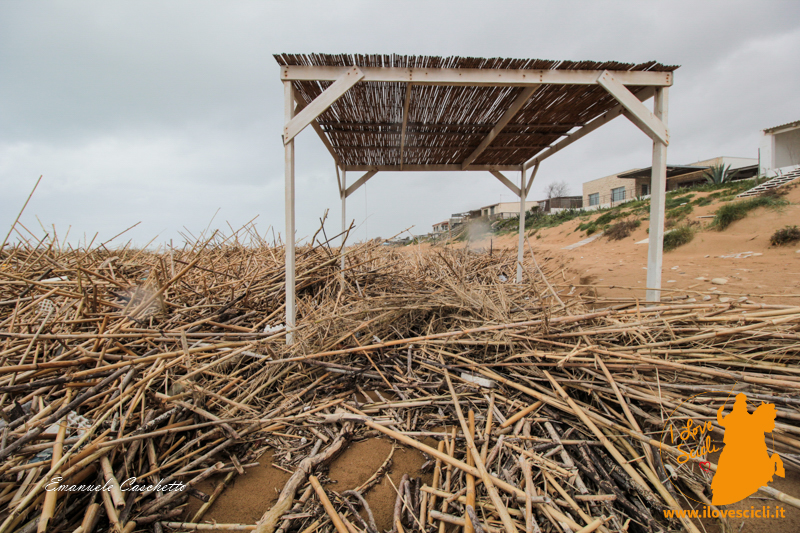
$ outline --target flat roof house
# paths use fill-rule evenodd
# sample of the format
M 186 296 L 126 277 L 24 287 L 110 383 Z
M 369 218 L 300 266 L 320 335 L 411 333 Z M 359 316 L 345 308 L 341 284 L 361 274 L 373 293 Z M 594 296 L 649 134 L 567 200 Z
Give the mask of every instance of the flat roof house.
M 518 201 L 515 202 L 501 202 L 480 208 L 481 216 L 487 217 L 491 220 L 512 218 L 520 215 L 519 214 L 520 205 Z M 525 201 L 525 210 L 529 211 L 539 205 L 539 202 L 535 201 Z
M 580 209 L 583 205 L 583 196 L 563 196 L 561 197 L 555 197 L 539 201 L 539 206 L 542 211 L 549 213 L 556 213 L 563 210 L 572 209 Z
M 451 221 L 447 220 L 432 225 L 433 230 L 432 233 L 437 234 L 445 232 L 449 230 L 450 228 L 450 222 Z
M 632 169 L 587 182 L 583 183 L 583 208 L 589 210 L 611 207 L 638 198 L 650 196 L 650 177 L 653 169 L 648 167 L 639 169 Z M 666 187 L 668 191 L 697 184 L 706 182 L 704 175 L 706 170 L 718 165 L 729 166 L 729 176 L 733 176 L 734 180 L 753 178 L 758 172 L 758 159 L 748 158 L 721 156 L 685 165 L 666 165 L 667 179 Z

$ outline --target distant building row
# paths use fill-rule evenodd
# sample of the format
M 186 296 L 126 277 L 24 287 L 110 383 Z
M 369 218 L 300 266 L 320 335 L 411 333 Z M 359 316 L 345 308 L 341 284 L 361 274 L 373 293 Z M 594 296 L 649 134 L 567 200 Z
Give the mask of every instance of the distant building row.
M 800 120 L 761 131 L 759 159 L 722 156 L 685 165 L 667 165 L 667 191 L 688 187 L 706 182 L 705 171 L 720 165 L 729 168 L 729 173 L 735 180 L 748 179 L 758 176 L 770 178 L 790 172 L 800 166 Z M 526 201 L 525 210 L 529 211 L 537 208 L 545 212 L 557 212 L 564 209 L 579 209 L 592 210 L 611 207 L 637 198 L 650 197 L 650 182 L 652 169 L 648 167 L 628 170 L 583 183 L 583 196 L 568 196 L 536 201 Z M 442 234 L 469 219 L 484 217 L 490 221 L 517 217 L 519 213 L 519 202 L 500 202 L 467 212 L 454 214 L 449 219 L 433 225 L 433 234 Z
M 769 178 L 790 172 L 800 165 L 800 121 L 797 121 L 762 130 L 758 159 L 722 156 L 685 165 L 667 165 L 667 191 L 707 182 L 704 176 L 706 170 L 714 166 L 722 165 L 728 167 L 735 180 L 748 179 L 758 176 Z M 629 170 L 584 183 L 582 201 L 585 209 L 595 209 L 609 207 L 636 198 L 649 196 L 651 168 Z

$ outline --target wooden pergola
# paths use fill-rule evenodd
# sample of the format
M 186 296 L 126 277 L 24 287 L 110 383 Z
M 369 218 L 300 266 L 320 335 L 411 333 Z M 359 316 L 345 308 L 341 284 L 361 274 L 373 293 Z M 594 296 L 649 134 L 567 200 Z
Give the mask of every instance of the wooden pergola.
M 335 161 L 342 208 L 342 231 L 346 230 L 346 198 L 379 172 L 414 171 L 482 171 L 491 173 L 520 198 L 517 283 L 521 283 L 526 199 L 541 161 L 623 114 L 653 140 L 651 202 L 646 299 L 652 302 L 660 300 L 666 177 L 668 87 L 672 85 L 675 67 L 651 62 L 636 65 L 616 62 L 566 61 L 384 55 L 276 54 L 284 87 L 285 122 L 283 132 L 285 153 L 286 255 L 286 316 L 287 342 L 291 344 L 296 323 L 295 288 L 295 213 L 294 138 L 309 125 L 315 130 Z M 363 173 L 347 187 L 347 171 Z M 518 186 L 503 172 L 519 172 Z M 652 113 L 642 102 L 654 97 Z

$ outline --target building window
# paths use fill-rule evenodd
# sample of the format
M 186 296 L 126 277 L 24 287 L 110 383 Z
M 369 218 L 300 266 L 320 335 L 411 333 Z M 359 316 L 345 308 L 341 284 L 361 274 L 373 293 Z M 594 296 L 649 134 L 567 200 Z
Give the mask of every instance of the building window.
M 641 196 L 645 196 L 650 194 L 650 185 L 648 184 L 641 184 Z
M 625 200 L 625 187 L 618 187 L 620 188 L 615 188 L 611 190 L 611 201 L 614 202 Z
M 589 206 L 592 206 L 599 205 L 599 193 L 592 193 L 594 194 L 589 194 Z

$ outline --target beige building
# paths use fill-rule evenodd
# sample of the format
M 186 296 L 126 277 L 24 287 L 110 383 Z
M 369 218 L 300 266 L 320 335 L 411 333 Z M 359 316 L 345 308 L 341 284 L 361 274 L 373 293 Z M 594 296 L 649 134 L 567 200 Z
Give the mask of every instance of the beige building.
M 520 205 L 518 201 L 516 202 L 502 202 L 483 207 L 480 209 L 482 217 L 488 217 L 490 220 L 511 218 L 519 216 L 520 210 L 519 212 Z M 540 202 L 534 201 L 525 201 L 525 210 L 528 211 L 538 206 Z
M 632 169 L 583 183 L 583 209 L 591 210 L 610 207 L 637 197 L 649 195 L 650 178 L 621 178 L 620 174 L 626 174 L 640 169 Z
M 650 196 L 650 179 L 652 170 L 649 168 L 633 169 L 583 183 L 583 205 L 586 210 L 611 207 L 635 199 Z M 734 179 L 741 179 L 750 178 L 756 175 L 758 171 L 758 160 L 753 158 L 745 158 L 721 156 L 714 158 L 695 162 L 688 165 L 681 165 L 667 166 L 667 191 L 706 182 L 704 175 L 706 170 L 714 166 L 721 165 L 729 168 L 731 173 L 736 172 Z

